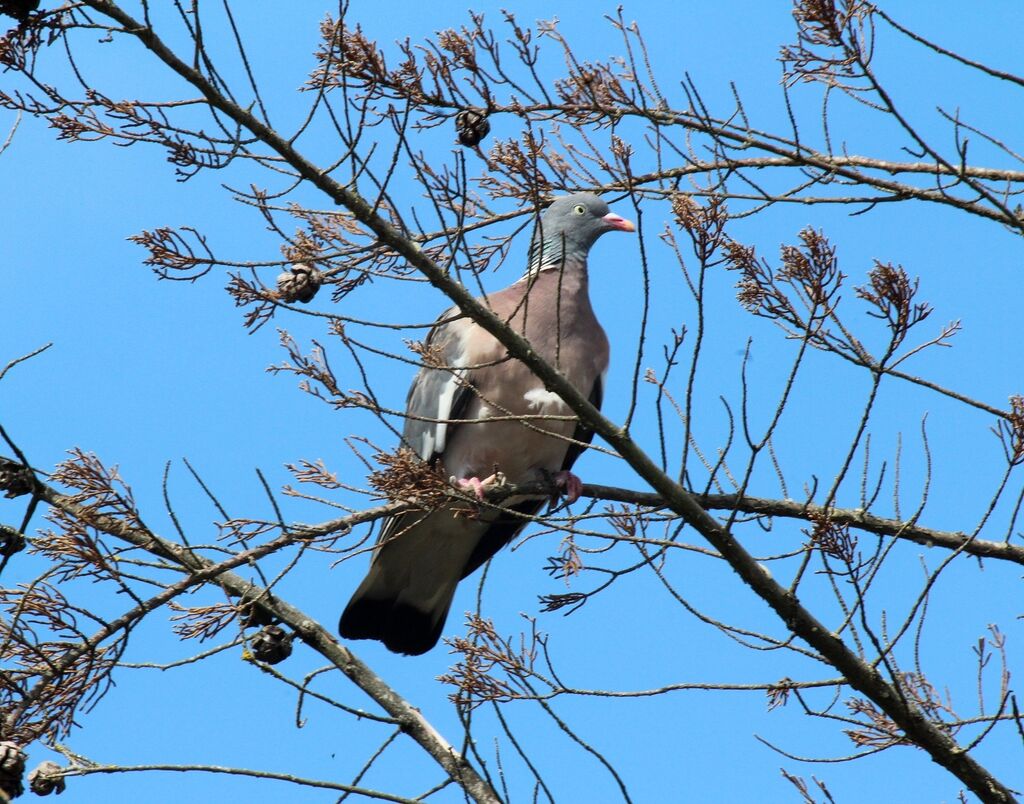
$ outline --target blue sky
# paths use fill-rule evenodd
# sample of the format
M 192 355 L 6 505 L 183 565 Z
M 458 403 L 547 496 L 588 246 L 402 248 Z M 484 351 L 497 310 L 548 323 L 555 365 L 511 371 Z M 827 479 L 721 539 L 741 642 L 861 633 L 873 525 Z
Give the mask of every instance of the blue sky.
M 193 540 L 212 543 L 217 516 L 179 460 L 187 457 L 234 517 L 272 515 L 254 470 L 263 469 L 274 488 L 290 481 L 284 463 L 321 458 L 353 485 L 364 485 L 365 473 L 342 439 L 364 434 L 387 446 L 390 437 L 366 415 L 334 412 L 264 370 L 283 359 L 273 326 L 284 326 L 302 341 L 327 337 L 319 320 L 285 317 L 249 336 L 219 274 L 191 283 L 158 282 L 128 236 L 158 226 L 194 226 L 207 234 L 217 253 L 236 260 L 276 260 L 279 244 L 253 211 L 233 202 L 224 186 L 245 187 L 254 176 L 246 170 L 204 173 L 182 184 L 155 147 L 62 142 L 40 121 L 24 119 L 0 162 L 3 230 L 0 365 L 51 341 L 50 351 L 12 370 L 0 385 L 0 421 L 37 467 L 49 469 L 76 446 L 120 467 L 152 528 L 171 533 L 160 490 L 166 461 L 173 461 L 168 493 Z M 853 764 L 806 765 L 784 758 L 754 739 L 756 734 L 800 756 L 832 757 L 853 750 L 837 726 L 804 717 L 796 704 L 768 713 L 763 693 L 682 692 L 633 700 L 555 699 L 554 710 L 617 765 L 636 801 L 793 801 L 799 798 L 777 769 L 824 779 L 838 800 L 954 801 L 960 785 L 917 750 L 900 748 Z M 905 265 L 935 309 L 925 332 L 959 318 L 965 326 L 953 349 L 925 352 L 907 368 L 998 407 L 1020 389 L 1022 354 L 1012 341 L 1018 325 L 1019 237 L 989 222 L 923 205 L 885 205 L 857 218 L 827 207 L 780 207 L 735 223 L 729 232 L 771 258 L 807 224 L 827 230 L 853 289 L 876 258 Z M 128 669 L 67 744 L 98 763 L 190 762 L 249 767 L 347 781 L 373 749 L 364 731 L 323 708 L 307 708 L 302 729 L 295 726 L 294 695 L 243 662 L 234 648 L 200 665 L 171 672 Z M 565 683 L 579 687 L 633 690 L 680 682 L 754 682 L 831 676 L 827 669 L 744 649 L 680 610 L 655 580 L 632 574 L 571 617 L 538 615 Z M 756 126 L 767 130 L 784 125 L 777 48 L 793 36 L 787 3 L 627 3 L 623 15 L 640 23 L 663 88 L 674 105 L 685 105 L 673 83 L 689 72 L 711 106 L 727 107 L 734 81 Z M 873 431 L 873 460 L 890 460 L 902 438 L 902 505 L 914 509 L 925 476 L 920 424 L 926 415 L 933 480 L 922 524 L 970 530 L 983 513 L 1000 466 L 991 420 L 915 387 L 883 384 Z M 1007 633 L 1011 668 L 1021 666 L 1018 571 L 964 560 L 942 576 L 923 640 L 924 658 L 969 715 L 974 693 L 971 647 L 994 621 Z M 697 434 L 713 453 L 727 425 L 718 395 L 737 403 L 741 352 L 751 337 L 755 422 L 772 409 L 792 349 L 770 325 L 744 314 L 734 299 L 734 274 L 709 275 L 708 335 L 698 390 Z M 866 395 L 867 376 L 815 355 L 778 437 L 793 496 L 815 475 L 829 479 Z M 1018 100 L 1008 88 L 949 69 L 881 38 L 877 67 L 930 134 L 947 141 L 934 107 L 953 109 L 1012 144 L 1022 138 Z M 324 4 L 302 1 L 280 14 L 280 4 L 256 2 L 235 9 L 274 121 L 283 128 L 301 119 L 309 98 L 295 91 L 310 71 Z M 609 236 L 593 252 L 594 304 L 613 342 L 613 368 L 604 410 L 617 421 L 626 413 L 641 300 L 635 239 Z M 142 775 L 72 780 L 61 801 L 284 800 L 330 802 L 332 794 L 213 776 Z M 891 14 L 945 46 L 1019 74 L 1022 8 L 1012 3 L 989 3 L 974 15 L 896 2 Z M 617 801 L 608 774 L 526 703 L 505 710 L 560 801 Z M 503 634 L 524 628 L 518 612 L 538 616 L 537 595 L 565 589 L 542 571 L 551 542 L 530 539 L 493 563 L 483 601 Z M 438 677 L 451 663 L 445 647 L 411 660 L 363 642 L 355 650 L 457 743 L 460 728 Z M 769 627 L 765 607 L 724 568 L 696 557 L 673 558 L 672 579 L 693 604 L 726 621 Z M 476 3 L 496 26 L 504 4 L 524 22 L 555 16 L 582 59 L 605 59 L 621 50 L 616 34 L 602 17 L 611 4 Z M 467 21 L 462 5 L 353 1 L 349 13 L 374 40 L 416 40 Z M 647 365 L 655 366 L 670 326 L 692 325 L 693 311 L 670 255 L 656 243 L 668 209 L 644 210 L 655 297 Z M 329 556 L 311 554 L 280 590 L 290 601 L 330 626 L 365 568 L 359 559 L 333 567 Z M 125 93 L 164 96 L 184 91 L 149 63 L 142 49 L 83 42 L 84 64 L 97 83 Z M 379 283 L 361 291 L 344 313 L 389 320 L 431 320 L 447 303 L 430 288 Z M 920 585 L 922 560 L 934 568 L 942 556 L 906 546 L 881 582 L 878 606 L 897 619 Z M 438 773 L 410 747 L 397 747 L 367 782 L 411 796 L 439 780 Z M 840 103 L 837 133 L 853 152 L 906 160 L 887 128 Z M 135 634 L 129 661 L 171 661 L 200 649 L 176 641 L 160 615 Z M 993 737 L 977 756 L 1007 783 L 1020 785 L 1020 744 Z M 590 454 L 577 467 L 584 480 L 635 486 L 638 482 L 617 462 Z M 769 535 L 746 531 L 754 553 L 778 553 L 804 540 L 797 524 L 779 522 Z M 403 402 L 410 372 L 394 363 L 375 386 L 396 408 Z M 334 515 L 327 508 L 285 500 L 286 520 L 314 521 Z M 475 606 L 476 584 L 465 583 L 445 633 L 460 633 L 459 613 Z M 31 579 L 41 564 L 22 554 L 9 566 L 4 584 Z M 283 669 L 298 678 L 323 663 L 300 646 Z M 353 706 L 367 702 L 339 675 L 322 688 Z M 530 796 L 522 769 L 503 746 L 516 801 Z M 492 290 L 517 278 L 526 240 L 501 274 L 485 279 Z M 818 93 L 802 88 L 795 102 L 813 130 Z M 18 524 L 22 502 L 0 501 L 0 521 Z M 768 472 L 757 475 L 754 494 L 779 495 Z M 326 163 L 337 146 L 314 138 L 307 147 Z M 634 436 L 653 451 L 654 432 L 641 418 Z M 512 136 L 516 121 L 496 120 L 493 136 Z M 401 335 L 377 335 L 380 345 L 401 352 Z M 978 163 L 1005 166 L 978 141 Z M 417 189 L 407 181 L 397 187 L 411 206 Z M 481 709 L 482 735 L 492 735 L 493 717 Z M 59 76 L 60 53 L 43 52 Z M 1 112 L 0 129 L 14 125 L 14 115 Z M 494 745 L 478 746 L 494 766 Z M 430 800 L 460 800 L 450 789 Z M 839 503 L 857 503 L 853 486 Z M 544 69 L 559 75 L 554 54 Z

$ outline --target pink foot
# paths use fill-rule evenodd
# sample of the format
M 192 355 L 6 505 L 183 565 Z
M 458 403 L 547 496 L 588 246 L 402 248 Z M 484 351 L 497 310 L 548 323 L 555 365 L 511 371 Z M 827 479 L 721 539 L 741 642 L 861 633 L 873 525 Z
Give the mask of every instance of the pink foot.
M 583 483 L 579 477 L 567 470 L 563 470 L 553 474 L 551 478 L 557 488 L 564 494 L 567 503 L 571 504 L 577 501 L 582 493 Z
M 468 478 L 460 478 L 452 477 L 451 482 L 463 492 L 471 488 L 478 501 L 482 502 L 487 491 L 492 488 L 503 485 L 506 481 L 504 476 L 501 472 L 497 472 L 482 480 L 475 476 Z
M 460 490 L 465 491 L 471 488 L 478 500 L 482 501 L 484 498 L 485 489 L 484 491 L 483 482 L 476 476 L 469 478 L 455 478 L 456 485 Z

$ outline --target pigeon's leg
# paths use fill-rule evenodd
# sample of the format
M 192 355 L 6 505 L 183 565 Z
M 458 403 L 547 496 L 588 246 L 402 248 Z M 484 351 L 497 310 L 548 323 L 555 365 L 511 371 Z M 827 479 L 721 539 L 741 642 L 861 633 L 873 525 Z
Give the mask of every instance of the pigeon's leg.
M 475 476 L 468 478 L 460 478 L 452 477 L 450 480 L 456 487 L 463 491 L 471 490 L 479 501 L 483 501 L 486 493 L 489 489 L 502 486 L 506 484 L 506 478 L 504 474 L 496 470 L 493 474 L 482 480 Z
M 566 497 L 566 502 L 570 504 L 576 502 L 581 495 L 583 484 L 581 480 L 578 476 L 567 470 L 563 470 L 551 474 L 551 480 L 555 486 Z

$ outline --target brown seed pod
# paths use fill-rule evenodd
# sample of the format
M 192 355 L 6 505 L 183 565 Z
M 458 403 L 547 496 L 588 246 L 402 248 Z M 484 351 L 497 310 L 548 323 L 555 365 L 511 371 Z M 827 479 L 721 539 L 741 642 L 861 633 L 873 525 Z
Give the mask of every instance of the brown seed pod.
M 13 498 L 30 493 L 35 488 L 35 480 L 31 470 L 14 461 L 7 459 L 0 458 L 0 491 L 4 491 L 4 497 Z
M 48 760 L 42 762 L 28 775 L 29 789 L 38 796 L 46 796 L 55 791 L 59 796 L 65 789 L 65 779 L 61 773 L 63 769 L 56 763 Z
M 485 111 L 475 108 L 468 108 L 459 112 L 455 117 L 455 122 L 458 142 L 467 147 L 475 147 L 485 138 L 491 129 Z
M 25 764 L 27 757 L 18 744 L 10 741 L 2 741 L 0 745 L 0 791 L 10 798 L 18 798 L 24 791 L 24 786 L 22 780 L 25 770 Z
M 323 273 L 306 263 L 295 263 L 290 270 L 281 274 L 277 278 L 278 295 L 284 302 L 296 302 L 307 303 L 313 299 L 323 282 Z
M 24 535 L 12 528 L 6 525 L 0 524 L 0 555 L 5 557 L 12 556 L 26 548 L 26 540 Z
M 285 632 L 280 626 L 270 625 L 265 627 L 253 637 L 250 645 L 253 656 L 258 660 L 272 665 L 280 662 L 291 656 L 293 635 Z

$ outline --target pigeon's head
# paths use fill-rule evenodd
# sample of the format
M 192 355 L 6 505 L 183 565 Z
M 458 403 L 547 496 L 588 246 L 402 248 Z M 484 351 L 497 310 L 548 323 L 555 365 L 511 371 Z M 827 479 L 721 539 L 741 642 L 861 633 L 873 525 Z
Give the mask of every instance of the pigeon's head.
M 603 233 L 611 231 L 634 232 L 635 228 L 632 222 L 610 211 L 608 206 L 599 196 L 589 193 L 578 193 L 556 198 L 541 216 L 534 238 L 532 250 L 540 265 L 547 265 L 566 259 L 585 259 L 590 248 Z M 542 255 L 539 247 L 542 243 Z
M 544 212 L 540 221 L 543 239 L 548 240 L 554 237 L 563 237 L 575 245 L 582 246 L 586 251 L 604 232 L 615 231 L 634 232 L 635 228 L 631 222 L 610 211 L 609 207 L 599 196 L 589 193 L 577 193 L 572 195 L 556 198 Z

